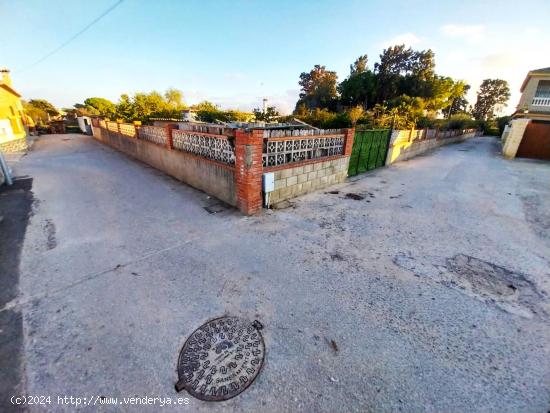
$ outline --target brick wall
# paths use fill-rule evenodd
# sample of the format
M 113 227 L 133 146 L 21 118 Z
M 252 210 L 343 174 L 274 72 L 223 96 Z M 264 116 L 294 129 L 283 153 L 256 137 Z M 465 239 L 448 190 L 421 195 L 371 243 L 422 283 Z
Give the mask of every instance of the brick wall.
M 261 211 L 263 202 L 262 197 L 262 182 L 261 184 L 263 170 L 262 165 L 263 131 L 259 130 L 243 131 L 245 130 L 237 130 L 235 136 L 235 151 L 236 163 L 235 180 L 236 188 L 237 206 L 241 211 L 247 215 L 251 215 Z
M 272 204 L 345 181 L 353 142 L 354 129 L 302 131 L 250 129 L 232 129 L 216 126 L 186 124 L 181 130 L 172 130 L 177 125 L 167 124 L 162 127 L 142 127 L 137 130 L 132 126 L 94 119 L 92 123 L 94 138 L 160 170 L 192 186 L 235 206 L 247 216 L 260 212 L 263 206 L 262 178 L 263 172 L 274 171 L 276 179 L 276 189 L 270 196 Z M 283 140 L 294 143 L 310 139 L 318 142 L 308 148 L 297 147 L 290 152 L 285 152 L 283 163 L 271 167 L 264 166 L 264 146 L 268 146 L 269 134 L 283 134 Z M 216 141 L 214 147 L 203 145 L 210 140 Z M 316 146 L 324 139 L 327 146 Z M 299 151 L 302 160 L 294 161 Z M 186 145 L 181 139 L 188 139 Z M 217 152 L 211 153 L 210 148 Z M 302 152 L 309 152 L 303 156 Z
M 26 136 L 22 138 L 7 141 L 0 143 L 0 152 L 6 153 L 10 153 L 22 151 L 26 151 L 28 149 Z
M 282 201 L 286 200 L 324 188 L 335 184 L 344 182 L 347 177 L 349 162 L 349 156 L 344 156 L 333 159 L 317 162 L 295 167 L 274 171 L 275 177 L 275 190 L 270 193 L 270 204 L 274 205 Z

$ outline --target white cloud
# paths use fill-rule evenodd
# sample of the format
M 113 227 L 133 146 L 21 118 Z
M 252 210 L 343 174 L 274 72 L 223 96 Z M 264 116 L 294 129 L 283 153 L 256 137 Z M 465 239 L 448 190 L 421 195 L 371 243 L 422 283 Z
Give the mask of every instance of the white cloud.
M 407 46 L 412 46 L 416 45 L 422 41 L 419 37 L 414 34 L 415 33 L 408 33 L 400 34 L 382 43 L 382 47 L 386 47 L 404 44 Z
M 464 38 L 470 41 L 477 41 L 484 37 L 483 36 L 485 31 L 485 25 L 470 25 L 452 24 L 448 24 L 441 27 L 441 32 L 446 36 L 456 38 Z
M 467 58 L 467 57 L 466 53 L 462 50 L 458 49 L 459 50 L 451 50 L 446 56 L 447 60 L 451 62 L 460 62 L 458 63 L 464 62 Z
M 517 54 L 508 50 L 507 52 L 502 52 L 494 53 L 487 55 L 482 58 L 482 63 L 484 71 L 490 73 L 496 73 L 500 75 L 502 73 L 514 72 L 518 63 Z

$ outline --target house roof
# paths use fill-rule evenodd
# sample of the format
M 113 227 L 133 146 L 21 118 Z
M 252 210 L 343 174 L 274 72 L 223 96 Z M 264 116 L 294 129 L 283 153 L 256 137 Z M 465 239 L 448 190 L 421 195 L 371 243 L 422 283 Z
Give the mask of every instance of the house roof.
M 9 86 L 8 85 L 4 83 L 0 83 L 0 88 L 2 88 L 9 92 L 18 97 L 21 97 L 21 95 Z
M 521 89 L 520 87 L 520 92 L 523 92 L 529 80 L 532 75 L 549 74 L 550 76 L 550 67 L 545 67 L 547 68 L 542 68 L 529 71 L 525 79 L 522 84 Z
M 545 67 L 547 68 L 543 68 L 530 71 L 533 73 L 550 73 L 550 67 Z

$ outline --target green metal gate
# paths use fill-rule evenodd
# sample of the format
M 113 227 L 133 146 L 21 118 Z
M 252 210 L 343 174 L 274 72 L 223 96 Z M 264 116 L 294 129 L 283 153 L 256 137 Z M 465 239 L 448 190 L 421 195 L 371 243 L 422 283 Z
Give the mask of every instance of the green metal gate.
M 391 129 L 375 129 L 371 130 L 355 130 L 354 141 L 350 158 L 349 165 L 348 175 L 353 176 L 376 168 L 384 165 L 385 163 L 391 133 Z

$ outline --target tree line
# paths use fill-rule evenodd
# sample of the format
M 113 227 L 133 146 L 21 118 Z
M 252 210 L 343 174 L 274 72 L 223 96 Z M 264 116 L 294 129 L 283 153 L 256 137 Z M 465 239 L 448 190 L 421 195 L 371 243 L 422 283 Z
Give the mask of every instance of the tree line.
M 396 45 L 383 50 L 374 66 L 370 69 L 367 55 L 361 55 L 350 66 L 349 75 L 339 83 L 336 72 L 328 70 L 324 65 L 315 65 L 311 71 L 300 73 L 299 84 L 301 88 L 299 97 L 293 115 L 304 121 L 320 127 L 342 127 L 361 124 L 372 127 L 388 127 L 392 125 L 397 128 L 425 127 L 429 126 L 456 127 L 464 127 L 489 124 L 495 121 L 497 111 L 508 101 L 510 94 L 508 83 L 500 79 L 485 79 L 480 86 L 475 104 L 471 106 L 465 97 L 471 87 L 463 81 L 440 75 L 435 72 L 435 56 L 432 50 L 414 50 L 403 45 Z
M 61 117 L 63 111 L 70 119 L 79 116 L 94 116 L 127 122 L 138 121 L 147 121 L 152 118 L 181 119 L 183 110 L 190 109 L 195 111 L 197 120 L 205 122 L 248 122 L 253 120 L 272 121 L 280 115 L 274 107 L 268 107 L 266 113 L 257 107 L 252 113 L 233 109 L 223 110 L 211 102 L 205 101 L 189 106 L 185 104 L 182 91 L 174 88 L 169 88 L 163 93 L 156 91 L 146 92 L 139 92 L 132 95 L 122 94 L 116 103 L 101 97 L 91 97 L 86 99 L 81 103 L 77 103 L 71 108 L 64 108 L 59 110 L 46 100 L 42 99 L 34 99 L 24 103 L 26 113 L 39 125 L 45 125 L 50 121 Z
M 147 121 L 152 118 L 167 118 L 180 119 L 184 109 L 194 109 L 198 120 L 206 122 L 286 121 L 297 118 L 316 127 L 331 128 L 355 126 L 389 128 L 439 127 L 445 129 L 476 127 L 495 130 L 497 122 L 496 115 L 499 109 L 506 104 L 510 96 L 509 84 L 503 79 L 485 79 L 478 90 L 476 103 L 471 106 L 466 97 L 471 87 L 463 81 L 437 74 L 435 70 L 435 56 L 432 50 L 414 50 L 403 45 L 395 45 L 384 50 L 370 69 L 368 55 L 361 55 L 351 64 L 348 76 L 339 83 L 337 73 L 317 64 L 308 72 L 301 73 L 299 77 L 300 95 L 292 115 L 285 117 L 280 115 L 274 107 L 269 107 L 266 112 L 257 108 L 252 112 L 233 110 L 223 110 L 213 103 L 206 101 L 190 106 L 185 104 L 183 94 L 180 90 L 171 87 L 163 93 L 157 91 L 122 94 L 116 103 L 101 97 L 92 97 L 63 110 L 69 116 L 95 116 L 124 121 Z M 27 114 L 39 125 L 60 116 L 60 111 L 46 100 L 36 99 L 24 103 Z

